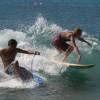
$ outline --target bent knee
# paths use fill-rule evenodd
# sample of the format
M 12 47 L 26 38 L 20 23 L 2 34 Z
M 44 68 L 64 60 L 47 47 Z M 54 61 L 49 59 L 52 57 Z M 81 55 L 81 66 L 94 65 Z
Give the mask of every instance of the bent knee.
M 74 47 L 73 46 L 69 46 L 68 49 L 69 51 L 73 51 L 74 49 Z
M 17 61 L 12 65 L 16 68 L 19 68 L 19 62 Z
M 19 66 L 19 62 L 17 60 L 15 63 L 15 66 Z

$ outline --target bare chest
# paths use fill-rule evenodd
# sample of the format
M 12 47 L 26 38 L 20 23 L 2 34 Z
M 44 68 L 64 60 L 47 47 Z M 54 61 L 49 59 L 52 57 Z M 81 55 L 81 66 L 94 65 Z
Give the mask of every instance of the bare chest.
M 4 63 L 5 62 L 10 62 L 14 60 L 16 56 L 16 52 L 5 52 L 3 53 L 2 53 L 1 57 Z

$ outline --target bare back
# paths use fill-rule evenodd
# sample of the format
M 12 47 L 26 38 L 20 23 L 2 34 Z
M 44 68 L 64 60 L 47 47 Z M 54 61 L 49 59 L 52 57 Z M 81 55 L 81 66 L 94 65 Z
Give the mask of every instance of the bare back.
M 0 56 L 4 65 L 4 69 L 5 68 L 10 64 L 11 64 L 12 61 L 14 61 L 17 53 L 17 49 L 13 50 L 10 50 L 7 48 L 0 50 Z
M 73 32 L 62 32 L 60 33 L 62 38 L 69 39 L 73 36 Z

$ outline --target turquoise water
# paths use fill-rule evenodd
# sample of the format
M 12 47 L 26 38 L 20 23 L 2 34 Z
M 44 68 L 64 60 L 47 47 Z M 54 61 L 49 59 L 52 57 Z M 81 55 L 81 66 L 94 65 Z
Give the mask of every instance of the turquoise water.
M 100 96 L 100 77 L 99 79 L 100 74 L 99 70 L 100 70 L 100 19 L 100 1 L 98 0 L 83 0 L 85 1 L 77 0 L 1 0 L 0 3 L 0 48 L 6 47 L 7 45 L 7 41 L 11 38 L 15 38 L 18 42 L 18 46 L 22 48 L 29 49 L 35 49 L 40 51 L 42 56 L 43 56 L 49 59 L 54 57 L 57 53 L 53 46 L 51 44 L 51 39 L 56 32 L 58 32 L 66 30 L 72 30 L 76 28 L 77 27 L 81 27 L 83 30 L 84 37 L 90 42 L 92 43 L 93 47 L 91 48 L 84 44 L 79 42 L 77 42 L 81 52 L 82 57 L 81 62 L 82 63 L 93 63 L 97 65 L 93 68 L 84 70 L 80 69 L 66 68 L 61 69 L 62 66 L 56 65 L 53 64 L 49 62 L 45 62 L 44 60 L 37 57 L 35 59 L 29 56 L 23 55 L 18 55 L 17 59 L 18 59 L 20 63 L 28 68 L 30 68 L 32 60 L 36 63 L 33 65 L 35 70 L 39 71 L 41 69 L 43 73 L 43 77 L 44 75 L 48 80 L 48 82 L 46 86 L 38 87 L 36 87 L 28 89 L 24 88 L 24 89 L 11 88 L 13 84 L 13 83 L 8 82 L 9 89 L 6 85 L 5 87 L 0 86 L 0 100 L 28 100 L 26 99 L 33 100 L 67 100 L 65 99 L 72 100 L 99 100 Z M 75 55 L 71 55 L 68 60 L 70 62 L 75 62 Z M 18 84 L 18 82 L 15 83 Z

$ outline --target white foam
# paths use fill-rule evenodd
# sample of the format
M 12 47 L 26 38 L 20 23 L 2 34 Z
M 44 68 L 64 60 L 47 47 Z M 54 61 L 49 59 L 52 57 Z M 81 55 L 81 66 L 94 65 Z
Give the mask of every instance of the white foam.
M 8 29 L 0 30 L 0 48 L 7 47 L 7 43 L 9 39 L 13 38 L 17 40 L 18 42 L 18 47 L 29 50 L 34 50 L 35 47 L 35 50 L 41 51 L 41 55 L 45 57 L 45 58 L 52 59 L 58 58 L 58 60 L 60 59 L 61 61 L 62 57 L 60 58 L 57 56 L 55 55 L 58 55 L 57 51 L 53 48 L 47 47 L 45 43 L 49 40 L 51 41 L 51 39 L 54 35 L 55 34 L 61 31 L 67 30 L 69 29 L 64 29 L 56 24 L 52 23 L 48 23 L 48 21 L 44 18 L 40 16 L 39 16 L 35 22 L 32 26 L 30 26 L 28 30 L 24 32 L 17 30 L 17 31 L 10 29 Z M 29 70 L 31 70 L 31 66 L 32 68 L 32 70 L 37 70 L 37 71 L 41 69 L 42 70 L 46 73 L 51 74 L 59 74 L 59 72 L 62 66 L 55 64 L 52 63 L 46 60 L 42 57 L 38 56 L 34 57 L 30 55 L 19 54 L 16 59 L 18 60 L 21 66 L 23 66 Z M 99 40 L 93 37 L 91 38 L 89 35 L 88 37 L 86 32 L 84 32 L 84 34 L 85 38 L 93 44 L 93 48 L 91 48 L 84 44 L 80 44 L 82 43 L 78 42 L 78 45 L 82 52 L 83 51 L 87 53 L 93 52 L 91 51 L 95 48 L 99 50 L 100 50 L 100 48 L 99 44 L 100 44 Z M 1 83 L 0 87 L 1 86 L 6 87 L 9 83 L 9 87 L 14 87 L 15 84 L 15 87 L 22 87 L 24 86 L 23 83 L 15 79 L 13 79 L 6 82 Z M 46 42 L 42 42 L 45 44 L 39 44 L 41 40 Z M 3 69 L 1 61 L 0 60 L 0 65 L 2 69 Z M 29 85 L 34 85 L 33 88 L 35 85 L 33 83 Z M 85 37 L 87 36 L 87 38 Z M 38 46 L 37 44 L 38 42 Z M 48 43 L 47 45 L 49 45 Z M 84 46 L 84 50 L 83 48 Z M 3 75 L 2 73 L 1 75 Z M 28 84 L 27 86 L 29 86 Z
M 22 88 L 20 89 L 25 88 L 35 88 L 37 85 L 37 83 L 33 81 L 31 81 L 27 83 L 21 81 L 21 80 L 11 78 L 7 78 L 9 79 L 3 80 L 0 82 L 0 87 L 7 88 Z
M 3 29 L 5 30 L 1 30 L 0 33 L 0 46 L 2 47 L 7 46 L 7 44 L 8 40 L 12 39 L 12 38 L 17 40 L 18 42 L 18 43 L 22 41 L 25 41 L 26 37 L 26 34 L 22 32 L 18 31 L 16 31 L 9 29 Z

